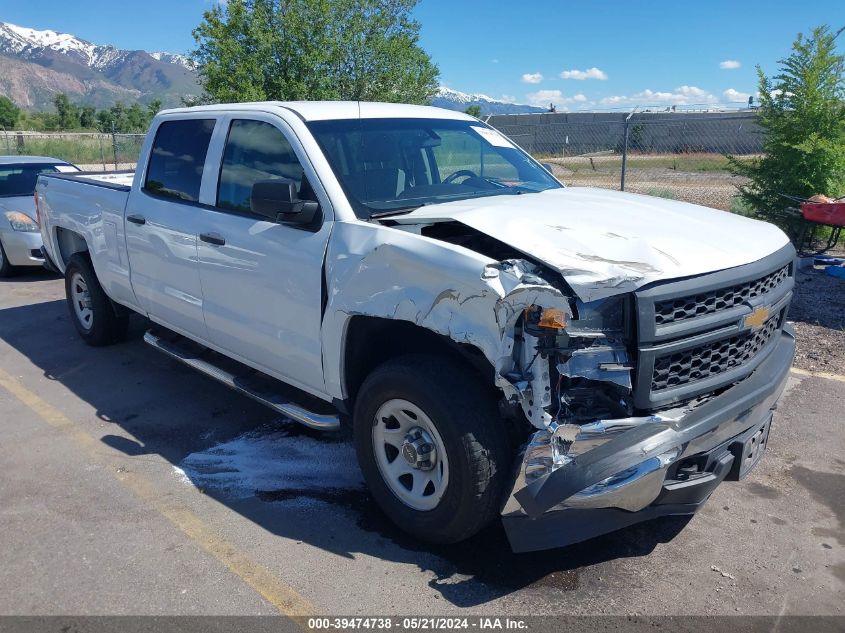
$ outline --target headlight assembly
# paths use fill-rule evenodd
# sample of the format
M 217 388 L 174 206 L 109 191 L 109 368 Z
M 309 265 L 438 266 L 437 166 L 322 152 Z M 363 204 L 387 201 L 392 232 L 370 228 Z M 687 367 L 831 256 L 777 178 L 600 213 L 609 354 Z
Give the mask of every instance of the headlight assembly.
M 7 219 L 10 223 L 13 230 L 21 232 L 38 232 L 40 229 L 36 221 L 25 214 L 20 212 L 6 212 L 5 215 Z

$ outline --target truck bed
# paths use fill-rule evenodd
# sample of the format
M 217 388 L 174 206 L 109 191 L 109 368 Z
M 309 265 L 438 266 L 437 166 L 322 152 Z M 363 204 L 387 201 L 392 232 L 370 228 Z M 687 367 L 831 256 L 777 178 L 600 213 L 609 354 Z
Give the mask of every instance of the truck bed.
M 128 191 L 131 187 L 134 177 L 134 170 L 124 170 L 122 171 L 61 173 L 42 175 L 42 177 L 73 181 L 79 181 L 89 184 Z
M 36 188 L 44 247 L 50 260 L 63 273 L 68 254 L 81 250 L 87 250 L 103 287 L 112 299 L 132 305 L 135 300 L 128 283 L 127 262 L 124 228 L 124 212 L 130 193 L 134 172 L 89 172 L 40 175 Z

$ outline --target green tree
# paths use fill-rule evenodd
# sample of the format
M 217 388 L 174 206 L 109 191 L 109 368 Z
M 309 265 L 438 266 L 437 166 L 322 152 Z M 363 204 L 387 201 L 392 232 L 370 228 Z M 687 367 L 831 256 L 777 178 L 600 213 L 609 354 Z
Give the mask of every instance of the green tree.
M 70 130 L 80 128 L 80 112 L 79 107 L 72 103 L 70 101 L 66 94 L 60 93 L 56 95 L 53 101 L 55 107 L 58 115 L 58 127 L 62 130 Z
M 465 113 L 476 118 L 480 119 L 482 115 L 481 107 L 477 105 L 471 105 L 466 108 Z
M 0 125 L 8 129 L 13 128 L 16 124 L 20 115 L 20 109 L 8 98 L 4 96 L 0 96 Z
M 781 72 L 772 78 L 766 77 L 758 65 L 760 101 L 758 121 L 764 130 L 763 157 L 749 161 L 731 157 L 732 172 L 750 179 L 750 183 L 739 188 L 742 202 L 760 216 L 785 226 L 790 222 L 785 210 L 790 203 L 781 194 L 805 197 L 820 193 L 835 197 L 845 195 L 845 57 L 836 53 L 836 40 L 842 30 L 833 34 L 826 25 L 814 29 L 808 38 L 799 33 L 793 44 L 791 55 L 779 61 Z
M 96 108 L 92 106 L 84 106 L 80 108 L 80 127 L 87 129 L 95 128 L 97 125 L 96 112 Z
M 147 118 L 148 122 L 152 120 L 158 112 L 162 110 L 162 101 L 159 99 L 154 99 L 147 104 Z
M 193 33 L 198 46 L 192 56 L 198 67 L 205 100 L 236 102 L 258 100 L 339 99 L 418 103 L 427 103 L 437 88 L 438 69 L 419 45 L 419 25 L 410 15 L 418 0 L 231 0 L 206 11 L 202 22 Z

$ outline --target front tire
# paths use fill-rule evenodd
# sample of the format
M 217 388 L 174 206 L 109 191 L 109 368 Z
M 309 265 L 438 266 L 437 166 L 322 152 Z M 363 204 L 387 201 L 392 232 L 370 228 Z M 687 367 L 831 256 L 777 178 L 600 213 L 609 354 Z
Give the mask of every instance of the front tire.
M 390 360 L 373 371 L 361 387 L 355 404 L 353 430 L 358 459 L 365 479 L 374 499 L 391 520 L 404 530 L 423 540 L 438 543 L 454 543 L 472 536 L 497 516 L 510 465 L 510 452 L 505 428 L 498 414 L 494 395 L 466 368 L 451 359 L 417 353 Z
M 71 256 L 66 267 L 65 276 L 66 297 L 71 318 L 78 333 L 88 345 L 99 347 L 125 340 L 128 329 L 128 317 L 117 315 L 111 302 L 100 285 L 90 260 L 85 254 L 78 253 Z

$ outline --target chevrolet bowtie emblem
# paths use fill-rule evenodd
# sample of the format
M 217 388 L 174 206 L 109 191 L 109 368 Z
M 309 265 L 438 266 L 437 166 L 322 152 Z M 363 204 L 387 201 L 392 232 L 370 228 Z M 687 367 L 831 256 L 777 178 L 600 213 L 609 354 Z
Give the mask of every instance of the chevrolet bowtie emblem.
M 756 308 L 753 312 L 745 317 L 744 322 L 744 326 L 753 329 L 758 329 L 766 322 L 769 316 L 769 307 L 761 306 Z

